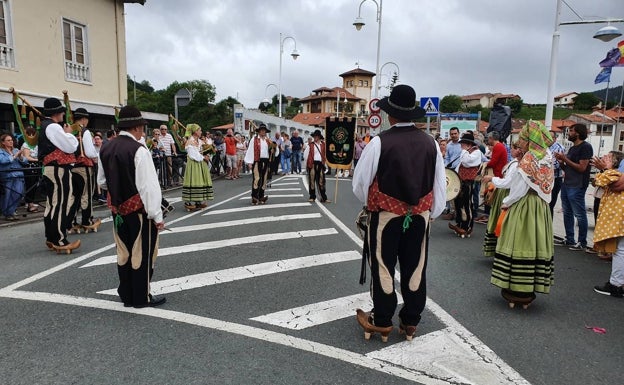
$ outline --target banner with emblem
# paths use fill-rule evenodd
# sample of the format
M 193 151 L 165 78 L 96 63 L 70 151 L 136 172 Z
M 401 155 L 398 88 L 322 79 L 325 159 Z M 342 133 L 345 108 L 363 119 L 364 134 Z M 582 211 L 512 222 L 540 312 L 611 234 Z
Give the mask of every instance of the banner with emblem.
M 330 168 L 350 170 L 354 155 L 355 133 L 356 120 L 348 118 L 337 119 L 329 116 L 326 120 L 326 137 L 325 139 L 327 164 Z

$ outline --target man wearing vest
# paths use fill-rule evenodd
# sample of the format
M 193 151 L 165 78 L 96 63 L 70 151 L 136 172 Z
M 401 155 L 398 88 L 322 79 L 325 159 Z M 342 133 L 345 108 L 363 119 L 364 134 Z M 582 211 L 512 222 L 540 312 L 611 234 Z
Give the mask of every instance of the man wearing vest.
M 416 127 L 411 121 L 425 115 L 425 111 L 416 105 L 415 91 L 408 85 L 396 85 L 388 97 L 381 99 L 376 105 L 389 114 L 390 129 L 372 138 L 363 151 L 354 172 L 353 182 L 353 192 L 366 206 L 368 217 L 365 251 L 368 255 L 371 272 L 371 292 L 374 309 L 369 312 L 357 309 L 357 321 L 364 330 L 366 340 L 374 333 L 380 333 L 383 342 L 387 341 L 388 335 L 393 330 L 392 319 L 398 303 L 394 285 L 394 277 L 397 260 L 400 265 L 401 293 L 404 303 L 399 313 L 399 333 L 405 333 L 408 341 L 412 340 L 426 303 L 426 271 L 430 220 L 440 215 L 445 208 L 446 196 L 445 190 L 446 182 L 443 157 L 434 138 Z
M 314 139 L 312 143 L 309 144 L 304 153 L 304 158 L 306 158 L 306 170 L 308 175 L 309 195 L 309 201 L 314 202 L 317 196 L 316 191 L 317 187 L 319 195 L 320 193 L 322 203 L 332 203 L 327 199 L 326 190 L 325 165 L 326 163 L 326 151 L 324 138 L 320 130 L 315 130 L 312 135 Z
M 80 239 L 70 243 L 67 239 L 66 225 L 69 208 L 68 200 L 71 189 L 71 169 L 76 160 L 74 153 L 78 147 L 78 142 L 75 136 L 71 134 L 71 128 L 65 124 L 63 128 L 60 124 L 63 120 L 65 109 L 58 98 L 47 98 L 44 102 L 45 119 L 42 121 L 38 144 L 38 158 L 44 167 L 44 186 L 46 197 L 46 207 L 44 215 L 44 221 L 46 244 L 49 249 L 69 253 L 80 246 Z
M 117 266 L 120 283 L 117 291 L 125 306 L 138 308 L 158 306 L 166 302 L 165 297 L 150 295 L 150 284 L 153 274 L 155 260 L 158 253 L 159 231 L 164 229 L 163 213 L 161 207 L 162 196 L 156 171 L 149 150 L 139 142 L 147 122 L 143 119 L 139 110 L 131 106 L 125 106 L 119 111 L 118 128 L 121 130 L 119 136 L 101 149 L 97 181 L 98 185 L 105 186 L 108 192 L 108 203 L 114 219 L 113 232 L 117 250 Z
M 270 169 L 270 161 L 272 152 L 275 152 L 273 156 L 277 157 L 279 154 L 279 148 L 266 136 L 269 131 L 265 124 L 261 123 L 257 129 L 257 136 L 252 139 L 248 148 L 243 162 L 251 167 L 253 179 L 252 185 L 251 200 L 252 205 L 262 204 L 266 203 L 268 197 L 264 195 L 269 177 Z
M 97 158 L 98 155 L 94 147 L 92 134 L 87 128 L 89 120 L 89 115 L 86 109 L 82 108 L 78 108 L 73 112 L 74 122 L 72 126 L 72 132 L 77 138 L 79 142 L 79 146 L 75 153 L 76 158 L 76 162 L 71 171 L 72 177 L 72 193 L 69 198 L 69 210 L 66 227 L 69 232 L 75 232 L 96 230 L 101 223 L 101 219 L 93 220 L 92 211 L 92 204 L 94 188 L 94 177 L 93 173 L 94 167 L 94 163 L 93 158 Z M 77 215 L 79 208 L 81 212 L 81 223 L 77 224 Z

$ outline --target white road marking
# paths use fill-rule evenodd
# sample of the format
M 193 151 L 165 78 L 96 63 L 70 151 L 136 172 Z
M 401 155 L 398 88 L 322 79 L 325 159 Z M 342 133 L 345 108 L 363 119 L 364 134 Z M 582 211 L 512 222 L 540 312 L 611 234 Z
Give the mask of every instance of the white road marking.
M 187 253 L 238 245 L 263 242 L 301 238 L 338 234 L 338 231 L 333 228 L 327 228 L 323 229 L 298 231 L 278 233 L 274 233 L 250 236 L 198 243 L 159 249 L 158 254 L 159 258 L 164 256 Z M 116 263 L 117 259 L 116 254 L 99 258 L 80 267 L 88 267 Z
M 272 183 L 271 186 L 278 186 L 295 185 L 300 185 L 300 182 L 284 182 L 282 183 Z
M 177 227 L 171 227 L 169 231 L 165 231 L 160 233 L 161 236 L 186 232 L 211 230 L 218 229 L 225 227 L 229 227 L 253 224 L 269 222 L 273 223 L 273 222 L 319 218 L 321 217 L 321 213 L 312 213 L 308 214 L 297 214 L 273 216 L 250 218 L 220 222 L 216 222 L 198 225 L 183 226 Z
M 306 305 L 260 316 L 251 318 L 251 320 L 270 324 L 294 330 L 300 330 L 333 321 L 354 316 L 357 308 L 368 309 L 372 308 L 372 302 L 369 292 L 357 294 Z M 401 296 L 398 294 L 398 305 L 403 303 Z M 357 259 L 361 258 L 361 254 L 357 253 Z
M 268 194 L 264 196 L 266 196 L 269 198 L 282 198 L 299 197 L 303 197 L 303 194 L 284 194 L 280 195 L 272 194 Z M 251 198 L 247 197 L 243 197 L 238 200 L 248 200 Z
M 137 309 L 124 307 L 120 302 L 40 292 L 10 291 L 2 289 L 0 293 L 2 297 L 77 306 L 89 308 L 129 313 L 168 320 L 206 328 L 288 347 L 334 359 L 411 381 L 426 385 L 448 385 L 448 382 L 433 378 L 412 369 L 398 367 L 365 355 L 285 334 L 245 325 L 159 308 L 147 308 Z
M 343 262 L 356 260 L 362 257 L 357 251 L 346 251 L 341 252 L 321 254 L 283 260 L 274 261 L 210 272 L 203 273 L 176 278 L 151 282 L 150 289 L 153 294 L 165 294 L 220 284 L 245 279 L 253 278 L 311 267 Z M 117 296 L 117 289 L 112 289 L 97 292 L 101 294 Z
M 293 203 L 269 204 L 252 206 L 240 207 L 229 209 L 224 209 L 211 211 L 207 211 L 206 213 L 202 214 L 203 216 L 224 214 L 235 213 L 245 211 L 250 211 L 270 209 L 299 207 L 311 206 L 311 203 L 307 202 L 295 202 Z

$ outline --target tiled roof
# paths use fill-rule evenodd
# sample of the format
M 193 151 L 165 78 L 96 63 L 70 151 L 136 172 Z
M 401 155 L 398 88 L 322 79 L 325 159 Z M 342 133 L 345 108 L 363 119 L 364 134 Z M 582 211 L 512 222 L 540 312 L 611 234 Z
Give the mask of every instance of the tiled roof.
M 623 108 L 619 106 L 615 106 L 614 108 L 605 111 L 605 115 L 615 120 L 620 120 L 624 119 L 624 108 Z
M 615 121 L 611 118 L 608 116 L 602 116 L 602 114 L 598 115 L 590 114 L 573 114 L 570 116 L 575 116 L 588 121 L 592 123 L 614 123 Z
M 362 99 L 354 95 L 345 89 L 341 87 L 328 88 L 326 87 L 320 87 L 313 91 L 315 92 L 319 92 L 319 94 L 311 95 L 307 96 L 298 100 L 301 102 L 304 102 L 314 100 L 331 99 L 335 99 L 339 94 L 339 98 L 344 98 L 345 96 L 347 100 L 352 101 L 358 101 Z
M 356 68 L 356 69 L 351 70 L 341 74 L 339 76 L 343 77 L 353 75 L 366 75 L 373 76 L 377 75 L 373 72 L 365 70 L 360 68 Z
M 577 92 L 566 92 L 568 93 L 564 93 L 554 97 L 554 99 L 560 99 L 573 94 L 579 95 L 578 94 Z
M 214 129 L 219 130 L 226 130 L 232 128 L 233 130 L 234 126 L 234 123 L 229 123 L 224 125 L 213 127 L 212 126 L 213 131 Z
M 461 99 L 464 100 L 477 100 L 482 98 L 483 97 L 491 97 L 495 94 L 489 93 L 481 93 L 479 94 L 474 94 L 461 96 Z
M 332 113 L 298 113 L 292 120 L 298 123 L 314 126 L 324 126 L 326 118 L 335 115 Z

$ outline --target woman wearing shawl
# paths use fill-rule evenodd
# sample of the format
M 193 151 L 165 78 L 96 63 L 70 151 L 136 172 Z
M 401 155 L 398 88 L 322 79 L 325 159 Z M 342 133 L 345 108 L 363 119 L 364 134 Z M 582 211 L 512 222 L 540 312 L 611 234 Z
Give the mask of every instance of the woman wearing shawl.
M 209 155 L 201 153 L 202 146 L 203 142 L 199 139 L 202 131 L 200 126 L 196 124 L 187 124 L 185 136 L 187 138 L 185 146 L 187 154 L 187 163 L 184 178 L 182 192 L 182 196 L 186 209 L 190 211 L 201 209 L 207 207 L 206 200 L 213 200 L 213 192 L 211 176 L 206 162 L 209 161 Z
M 549 205 L 554 179 L 552 157 L 548 147 L 553 143 L 551 135 L 541 123 L 529 121 L 521 131 L 518 143 L 525 153 L 518 165 L 518 170 L 511 181 L 509 195 L 503 199 L 501 209 L 507 211 L 502 222 L 501 232 L 497 243 L 492 272 L 491 283 L 501 288 L 503 296 L 509 303 L 512 308 L 516 303 L 522 304 L 525 309 L 535 298 L 535 292 L 548 294 L 554 281 L 553 270 L 553 231 Z

